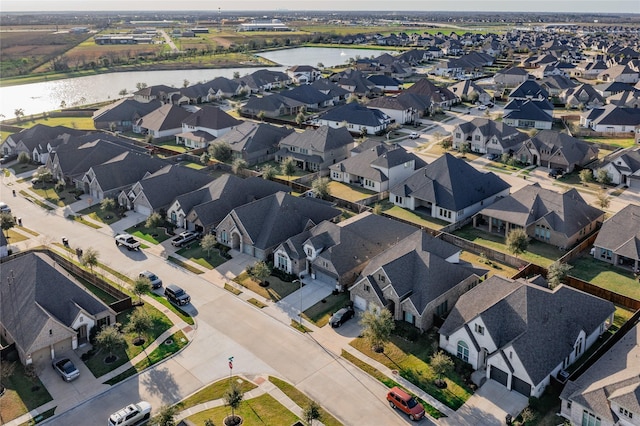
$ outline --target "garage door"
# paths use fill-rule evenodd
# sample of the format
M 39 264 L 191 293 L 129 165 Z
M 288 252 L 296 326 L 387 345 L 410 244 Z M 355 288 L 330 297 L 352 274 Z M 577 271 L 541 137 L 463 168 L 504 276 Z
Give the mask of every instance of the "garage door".
M 367 309 L 367 303 L 366 299 L 360 296 L 355 296 L 354 301 L 354 307 L 359 310 L 364 311 Z
M 630 177 L 629 177 L 627 182 L 629 187 L 635 189 L 640 189 L 640 178 Z
M 530 397 L 531 393 L 531 385 L 523 380 L 513 375 L 512 380 L 512 390 L 522 394 L 527 397 Z
M 508 374 L 502 370 L 492 365 L 490 367 L 490 377 L 491 379 L 496 381 L 506 387 L 507 386 Z
M 149 207 L 137 204 L 135 206 L 135 211 L 143 215 L 148 216 L 151 214 L 151 210 Z
M 315 275 L 315 279 L 331 285 L 335 285 L 337 280 L 333 277 L 328 275 L 321 272 L 315 271 L 314 274 Z

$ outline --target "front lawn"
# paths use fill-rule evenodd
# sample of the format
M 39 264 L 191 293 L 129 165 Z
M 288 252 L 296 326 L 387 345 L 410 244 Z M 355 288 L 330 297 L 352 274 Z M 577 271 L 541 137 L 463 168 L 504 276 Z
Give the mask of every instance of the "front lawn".
M 178 405 L 180 410 L 185 410 L 199 404 L 223 398 L 230 386 L 229 379 L 223 379 L 208 385 L 182 401 Z M 245 393 L 254 389 L 258 386 L 237 376 L 233 376 L 231 379 L 235 382 L 242 393 Z
M 248 425 L 281 426 L 286 425 L 291 425 L 297 421 L 298 417 L 281 404 L 269 394 L 265 394 L 249 400 L 243 400 L 235 413 L 243 418 L 243 424 Z M 222 406 L 203 411 L 188 417 L 188 420 L 199 426 L 204 425 L 206 420 L 211 419 L 215 425 L 223 425 L 224 418 L 231 414 L 231 409 L 226 406 Z
M 98 202 L 90 207 L 77 212 L 82 215 L 87 215 L 96 221 L 104 223 L 110 225 L 121 219 L 121 218 L 117 211 L 113 210 L 103 210 Z
M 346 293 L 340 293 L 336 295 L 332 294 L 309 308 L 302 313 L 303 318 L 313 323 L 318 327 L 322 327 L 327 324 L 332 314 L 346 305 L 349 301 L 349 295 Z
M 204 250 L 202 248 L 200 244 L 200 240 L 195 240 L 195 241 L 177 251 L 177 254 L 194 262 L 208 269 L 214 269 L 227 261 L 228 259 L 222 256 L 219 249 L 212 249 L 209 254 Z
M 8 243 L 10 244 L 14 244 L 23 241 L 27 240 L 29 238 L 18 232 L 12 229 L 9 229 L 6 233 L 5 235 Z
M 2 383 L 6 389 L 4 394 L 0 400 L 0 423 L 4 424 L 52 400 L 51 396 L 37 377 L 31 378 L 27 376 L 24 366 L 18 361 L 12 361 L 16 364 L 12 375 L 2 379 Z M 2 359 L 3 369 L 7 368 L 10 362 Z
M 255 281 L 245 272 L 242 273 L 232 280 L 244 287 L 265 298 L 276 302 L 287 296 L 300 288 L 299 283 L 285 282 L 272 275 L 266 280 L 270 284 L 264 288 L 259 283 Z
M 271 382 L 283 392 L 303 410 L 309 405 L 312 400 L 303 393 L 289 383 L 269 375 L 269 381 Z M 321 417 L 320 418 L 321 422 L 326 426 L 341 426 L 342 424 L 328 412 L 321 407 L 320 408 Z
M 31 186 L 30 190 L 52 204 L 62 207 L 73 203 L 77 201 L 76 196 L 76 189 L 72 187 L 65 188 L 62 192 L 54 191 L 55 183 L 49 183 L 45 182 Z
M 584 255 L 570 263 L 574 267 L 569 271 L 569 275 L 576 277 L 595 285 L 632 298 L 640 301 L 640 285 L 636 278 L 635 280 L 631 271 L 618 268 L 611 264 L 595 259 L 592 256 Z
M 125 231 L 133 236 L 146 241 L 152 244 L 156 245 L 161 243 L 166 240 L 172 236 L 167 234 L 165 227 L 159 227 L 147 228 L 144 223 L 139 223 L 130 228 Z
M 448 386 L 444 389 L 437 388 L 434 383 L 436 377 L 429 363 L 431 357 L 437 347 L 438 335 L 430 333 L 420 334 L 418 330 L 407 324 L 396 322 L 396 328 L 390 342 L 386 345 L 384 353 L 377 353 L 372 350 L 370 343 L 363 338 L 359 337 L 353 340 L 350 344 L 364 354 L 393 370 L 398 370 L 400 375 L 414 384 L 447 406 L 455 410 L 461 407 L 472 394 L 471 388 L 465 382 L 462 374 L 470 376 L 471 371 L 467 369 L 467 365 L 455 359 L 456 369 L 444 378 Z
M 552 245 L 548 244 L 532 239 L 530 239 L 529 245 L 526 251 L 518 256 L 524 260 L 547 268 L 554 262 L 565 254 L 565 252 Z M 475 228 L 470 224 L 452 233 L 455 235 L 483 246 L 494 249 L 503 253 L 510 254 L 505 243 L 505 237 L 497 234 L 491 233 Z

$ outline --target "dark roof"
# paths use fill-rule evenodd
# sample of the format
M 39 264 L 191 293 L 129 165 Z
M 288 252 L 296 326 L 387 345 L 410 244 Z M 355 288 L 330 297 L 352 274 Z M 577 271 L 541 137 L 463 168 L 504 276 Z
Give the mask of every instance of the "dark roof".
M 491 172 L 487 173 L 482 173 L 463 160 L 446 153 L 430 164 L 418 170 L 407 179 L 390 190 L 391 195 L 411 196 L 421 200 L 429 201 L 448 210 L 459 211 L 465 208 L 499 193 L 511 186 Z
M 159 108 L 163 104 L 158 100 L 153 100 L 149 102 L 139 102 L 131 98 L 124 98 L 97 110 L 93 114 L 93 120 L 96 122 L 107 122 L 134 121 Z
M 281 96 L 306 104 L 322 104 L 332 99 L 332 96 L 324 93 L 314 87 L 310 85 L 301 85 L 289 90 L 284 91 L 280 92 Z
M 281 107 L 290 108 L 300 107 L 306 104 L 305 103 L 289 98 L 285 97 L 276 93 L 271 94 L 266 94 L 263 96 L 252 96 L 241 108 L 256 111 L 278 111 Z
M 587 204 L 576 189 L 571 189 L 561 194 L 541 187 L 537 183 L 522 188 L 509 196 L 499 200 L 479 212 L 480 214 L 499 219 L 524 227 L 543 219 L 551 226 L 554 231 L 569 237 L 574 235 L 580 230 L 592 223 L 603 215 L 603 211 Z
M 615 310 L 613 303 L 572 288 L 561 285 L 552 290 L 522 281 L 514 281 L 494 275 L 461 296 L 439 331 L 441 335 L 448 336 L 476 317 L 480 316 L 489 334 L 499 350 L 511 344 L 533 384 L 537 385 L 557 367 L 572 350 L 582 330 L 588 336 L 598 328 Z
M 345 127 L 333 128 L 329 126 L 321 126 L 316 129 L 308 129 L 300 133 L 294 132 L 289 135 L 280 141 L 280 147 L 293 146 L 301 148 L 305 148 L 313 152 L 326 152 L 355 143 L 353 137 Z
M 49 126 L 42 124 L 37 124 L 29 128 L 21 130 L 20 132 L 11 134 L 6 139 L 10 138 L 17 143 L 22 142 L 28 149 L 34 149 L 36 144 L 45 146 L 50 141 L 63 136 L 63 135 L 76 136 L 82 135 L 89 132 L 70 128 L 63 126 Z
M 425 78 L 422 78 L 415 83 L 405 91 L 409 93 L 414 93 L 422 95 L 429 96 L 433 103 L 440 103 L 446 101 L 453 101 L 459 97 L 445 87 L 441 87 L 437 86 L 430 81 Z
M 203 106 L 202 108 L 183 120 L 183 123 L 188 126 L 201 127 L 211 129 L 216 129 L 216 130 L 229 128 L 238 125 L 242 122 L 236 119 L 217 107 L 207 106 Z
M 171 202 L 179 195 L 195 190 L 211 182 L 213 178 L 205 173 L 187 167 L 183 167 L 176 165 L 168 165 L 154 173 L 145 177 L 139 182 L 142 187 L 145 197 L 154 211 L 159 209 L 168 207 Z
M 516 99 L 516 100 L 510 102 L 505 108 L 505 110 L 512 110 L 504 115 L 503 119 L 530 120 L 544 122 L 553 122 L 553 117 L 543 109 L 548 103 L 546 100 L 542 103 L 532 100 L 521 101 Z
M 29 253 L 22 256 L 16 257 L 2 264 L 3 278 L 0 284 L 0 321 L 24 351 L 29 352 L 46 325 L 51 321 L 59 322 L 62 326 L 70 328 L 81 309 L 93 316 L 108 311 L 112 313 L 109 307 L 88 291 L 76 280 L 50 258 L 41 253 Z
M 548 92 L 543 88 L 534 80 L 526 80 L 513 90 L 509 95 L 509 99 L 521 99 L 538 98 L 547 99 L 549 96 Z
M 345 121 L 348 123 L 367 126 L 377 127 L 389 121 L 390 119 L 388 115 L 379 110 L 366 107 L 355 102 L 351 102 L 331 109 L 323 114 L 318 118 L 321 120 L 325 120 L 339 123 Z
M 388 180 L 388 176 L 380 169 L 389 169 L 395 166 L 409 162 L 414 160 L 414 168 L 421 168 L 425 163 L 421 158 L 412 153 L 407 152 L 402 146 L 387 145 L 383 143 L 379 143 L 369 149 L 361 150 L 356 154 L 338 163 L 329 166 L 330 169 L 348 173 L 352 175 L 370 179 L 378 182 L 382 182 Z
M 142 128 L 158 131 L 177 129 L 182 129 L 182 121 L 193 114 L 181 107 L 170 104 L 165 104 L 139 119 L 136 123 L 136 125 Z
M 149 173 L 153 173 L 168 165 L 166 161 L 145 154 L 130 152 L 123 152 L 123 153 L 103 163 L 91 167 L 97 182 L 103 192 L 105 192 L 133 185 Z
M 251 153 L 277 147 L 279 142 L 284 138 L 295 131 L 289 128 L 276 126 L 266 123 L 244 122 L 239 125 L 234 127 L 224 135 L 218 138 L 215 142 L 224 142 L 228 144 L 233 151 Z
M 626 257 L 632 259 L 640 260 L 640 206 L 629 204 L 603 223 L 602 227 L 593 245 L 611 250 L 615 253 Z
M 539 153 L 543 150 L 550 152 L 549 158 L 554 155 L 561 155 L 567 160 L 568 164 L 583 165 L 587 162 L 592 160 L 597 155 L 598 149 L 583 141 L 567 134 L 552 130 L 540 130 L 531 140 Z

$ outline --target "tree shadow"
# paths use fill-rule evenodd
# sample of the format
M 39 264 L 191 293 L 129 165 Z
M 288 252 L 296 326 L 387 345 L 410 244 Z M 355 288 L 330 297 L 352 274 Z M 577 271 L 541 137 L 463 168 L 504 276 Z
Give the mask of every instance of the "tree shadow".
M 159 366 L 150 370 L 147 375 L 143 375 L 141 382 L 147 389 L 152 394 L 158 397 L 166 404 L 173 403 L 181 398 L 179 392 L 179 387 L 174 378 L 173 375 L 166 366 Z

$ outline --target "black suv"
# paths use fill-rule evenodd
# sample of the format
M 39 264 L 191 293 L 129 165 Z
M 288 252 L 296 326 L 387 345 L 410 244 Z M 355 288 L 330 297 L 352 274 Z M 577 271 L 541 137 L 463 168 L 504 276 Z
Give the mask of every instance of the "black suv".
M 170 302 L 180 306 L 190 304 L 190 297 L 183 289 L 178 286 L 174 284 L 170 284 L 165 287 L 164 294 Z

